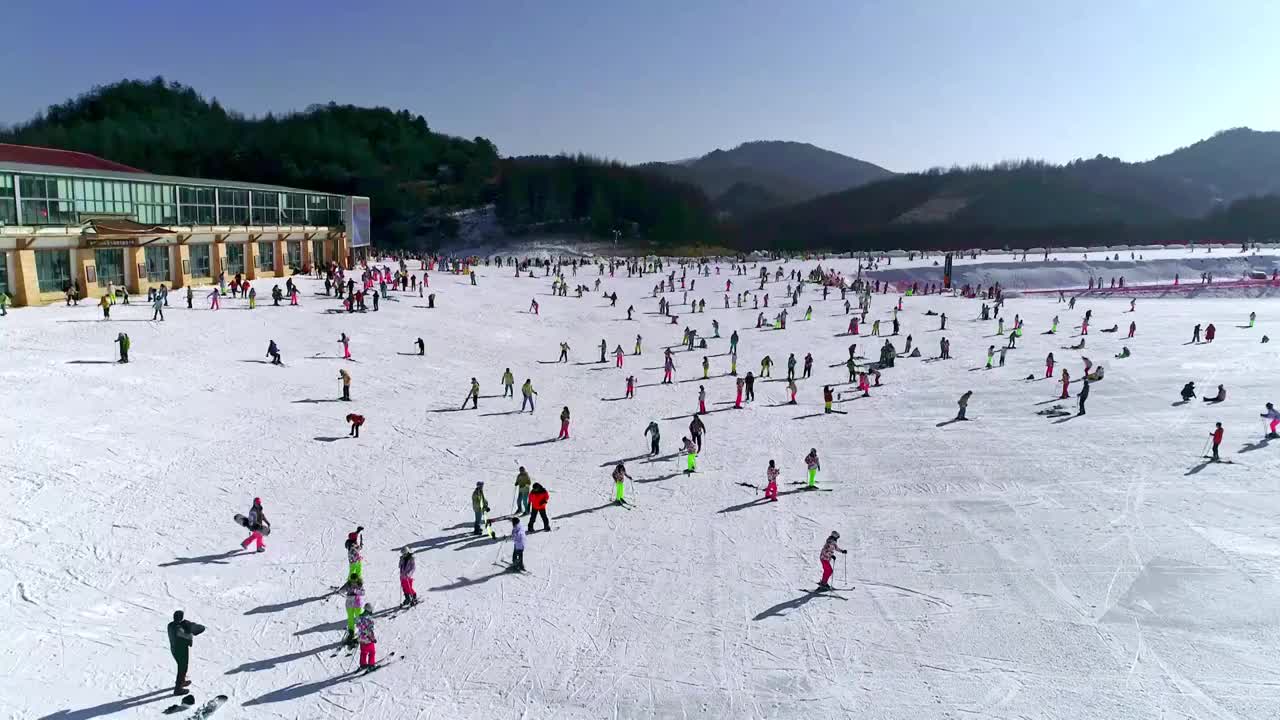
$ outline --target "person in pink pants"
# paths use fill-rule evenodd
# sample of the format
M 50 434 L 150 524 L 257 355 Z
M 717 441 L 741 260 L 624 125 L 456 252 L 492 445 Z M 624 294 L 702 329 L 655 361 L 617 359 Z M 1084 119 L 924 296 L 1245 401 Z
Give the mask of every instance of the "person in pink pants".
M 767 471 L 767 483 L 764 492 L 764 497 L 768 500 L 776 502 L 778 498 L 778 493 L 777 480 L 779 473 L 774 461 L 770 459 Z
M 839 548 L 837 542 L 839 538 L 839 532 L 833 531 L 827 539 L 820 553 L 820 559 L 823 570 L 823 575 L 819 585 L 819 589 L 830 589 L 829 581 L 834 572 L 833 565 L 835 553 L 847 554 L 846 550 Z
M 356 621 L 356 636 L 360 649 L 359 668 L 372 668 L 376 663 L 376 638 L 374 633 L 373 612 L 372 604 L 365 604 L 361 615 Z
M 251 531 L 249 536 L 240 544 L 244 550 L 252 543 L 256 543 L 256 552 L 265 552 L 264 536 L 262 531 L 265 526 L 269 526 L 269 522 L 265 516 L 260 498 L 254 498 L 251 509 L 246 517 L 246 527 Z
M 400 582 L 404 598 L 402 602 L 402 607 L 418 604 L 418 597 L 413 586 L 413 576 L 416 566 L 414 555 L 408 547 L 403 547 L 399 563 Z

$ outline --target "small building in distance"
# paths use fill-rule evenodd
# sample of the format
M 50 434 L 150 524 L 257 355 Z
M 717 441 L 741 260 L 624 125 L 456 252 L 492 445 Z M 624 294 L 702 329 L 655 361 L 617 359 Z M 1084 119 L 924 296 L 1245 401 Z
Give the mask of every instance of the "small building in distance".
M 0 143 L 0 288 L 18 305 L 37 305 L 61 300 L 72 283 L 83 297 L 99 297 L 111 287 L 126 288 L 131 293 L 146 293 L 149 287 L 181 288 L 191 284 L 212 284 L 221 272 L 230 280 L 238 274 L 245 278 L 283 277 L 336 263 L 349 268 L 354 250 L 348 233 L 354 208 L 358 245 L 368 245 L 368 200 L 277 186 L 155 175 L 84 153 Z

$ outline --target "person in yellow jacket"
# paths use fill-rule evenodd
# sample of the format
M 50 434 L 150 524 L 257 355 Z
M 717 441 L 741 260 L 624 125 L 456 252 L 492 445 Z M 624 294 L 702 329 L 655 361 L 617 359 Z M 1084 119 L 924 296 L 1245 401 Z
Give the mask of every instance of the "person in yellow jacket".
M 104 294 L 101 298 L 99 304 L 102 310 L 104 319 L 110 319 L 110 314 L 111 302 L 108 295 Z
M 339 373 L 339 377 L 342 381 L 343 391 L 341 399 L 345 401 L 351 401 L 350 395 L 351 375 L 344 369 L 340 369 Z
M 514 378 L 512 373 L 509 368 L 506 368 L 502 376 L 501 381 L 504 387 L 504 392 L 503 397 L 514 397 Z

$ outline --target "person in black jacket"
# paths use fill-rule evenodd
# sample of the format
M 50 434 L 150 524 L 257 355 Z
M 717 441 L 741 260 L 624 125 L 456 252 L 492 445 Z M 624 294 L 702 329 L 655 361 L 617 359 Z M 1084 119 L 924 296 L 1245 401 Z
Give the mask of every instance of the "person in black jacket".
M 173 620 L 167 626 L 167 630 L 171 652 L 177 665 L 177 672 L 174 691 L 175 696 L 188 694 L 190 682 L 186 677 L 189 663 L 189 649 L 193 643 L 193 638 L 204 631 L 206 627 L 184 619 L 184 614 L 182 610 L 176 610 L 173 615 Z
M 1085 405 L 1090 389 L 1090 382 L 1087 376 L 1083 381 L 1082 387 L 1078 395 L 1078 411 L 1077 415 L 1082 415 L 1086 414 Z

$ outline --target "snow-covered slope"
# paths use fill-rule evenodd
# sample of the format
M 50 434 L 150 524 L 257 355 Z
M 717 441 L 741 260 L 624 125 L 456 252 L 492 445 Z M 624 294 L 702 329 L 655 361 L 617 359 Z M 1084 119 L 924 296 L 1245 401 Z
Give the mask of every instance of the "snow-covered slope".
M 706 315 L 681 314 L 675 327 L 655 314 L 654 277 L 602 279 L 621 299 L 550 297 L 548 278 L 514 278 L 511 268 L 480 267 L 478 284 L 432 272 L 433 311 L 415 295 L 395 294 L 376 313 L 348 316 L 305 279 L 302 308 L 171 309 L 159 324 L 144 303 L 116 307 L 109 323 L 91 306 L 21 309 L 0 320 L 0 463 L 5 501 L 0 509 L 0 574 L 7 630 L 0 644 L 0 716 L 68 719 L 158 717 L 175 676 L 164 629 L 174 609 L 207 626 L 191 653 L 195 695 L 229 694 L 218 717 L 235 718 L 1168 718 L 1272 718 L 1280 711 L 1280 549 L 1277 442 L 1263 443 L 1262 402 L 1276 398 L 1277 343 L 1259 344 L 1262 333 L 1280 336 L 1280 300 L 1138 300 L 1084 299 L 1072 313 L 1052 298 L 1010 299 L 1004 313 L 1026 318 L 1027 332 L 1001 369 L 981 370 L 996 322 L 977 322 L 977 300 L 907 297 L 900 320 L 926 358 L 900 359 L 867 398 L 845 395 L 832 416 L 821 413 L 821 382 L 842 383 L 849 342 L 873 357 L 879 340 L 838 336 L 848 324 L 837 292 L 824 302 L 812 286 L 785 331 L 756 331 L 753 309 L 722 309 L 727 264 L 689 295 L 708 299 Z M 417 547 L 419 607 L 378 621 L 379 653 L 402 657 L 376 674 L 351 678 L 356 659 L 336 651 L 345 623 L 340 599 L 325 595 L 345 578 L 344 536 L 357 524 L 365 526 L 367 599 L 380 611 L 398 605 L 397 548 Z M 503 574 L 511 544 L 470 537 L 470 490 L 483 479 L 495 513 L 511 509 L 517 464 L 550 488 L 552 532 L 530 534 L 525 575 Z M 741 334 L 739 371 L 756 370 L 767 353 L 779 364 L 747 409 L 734 410 L 725 338 L 701 352 L 676 352 L 678 385 L 660 386 L 661 346 L 676 344 L 685 323 L 710 336 L 711 319 Z M 1058 383 L 1040 379 L 1048 351 L 1078 379 L 1082 354 L 1107 367 L 1082 417 L 1037 415 L 1057 403 Z M 704 384 L 712 410 L 698 474 L 684 477 L 673 452 Z M 274 526 L 264 554 L 238 553 L 245 532 L 230 520 L 259 495 Z M 833 528 L 850 554 L 837 561 L 836 593 L 813 595 L 820 545 Z M 787 353 L 814 353 L 815 377 L 800 382 L 800 405 L 783 405 Z M 537 413 L 521 415 L 497 382 L 506 367 L 539 390 Z M 631 350 L 639 333 L 646 348 L 619 370 L 597 361 L 599 340 Z M 634 509 L 611 506 L 610 469 L 626 459 Z M 1176 402 L 1186 380 L 1206 391 L 1225 383 L 1227 403 Z M 761 505 L 759 492 L 770 458 L 782 468 L 782 500 Z M 1225 424 L 1224 465 L 1200 459 L 1215 420 Z M 821 453 L 820 492 L 799 491 L 808 449 Z M 1065 350 L 1082 312 L 1094 311 L 1086 352 Z M 645 424 L 659 420 L 664 457 L 646 460 Z M 123 330 L 133 338 L 132 363 L 115 365 L 112 339 Z M 479 410 L 458 411 L 472 376 L 482 384 Z M 1187 345 L 1194 323 L 1217 325 L 1214 343 Z M 964 390 L 974 390 L 967 423 L 948 423 Z M 894 297 L 876 296 L 871 309 L 887 331 Z M 353 374 L 353 403 L 339 403 L 339 367 Z M 571 440 L 554 442 L 562 406 L 572 410 Z M 348 439 L 344 413 L 367 416 L 361 439 Z M 280 343 L 286 367 L 263 363 L 268 339 Z M 1096 331 L 1135 319 L 1134 340 Z M 635 400 L 621 400 L 627 373 L 640 378 Z M 353 362 L 340 360 L 339 332 L 351 335 Z M 955 360 L 929 362 L 946 335 Z M 554 364 L 560 340 L 572 344 L 570 363 Z M 787 282 L 766 286 L 775 311 Z M 1058 313 L 1066 334 L 1042 335 Z M 700 380 L 702 355 L 710 356 L 712 379 Z M 594 268 L 569 283 L 595 281 Z M 735 291 L 757 285 L 735 276 Z

